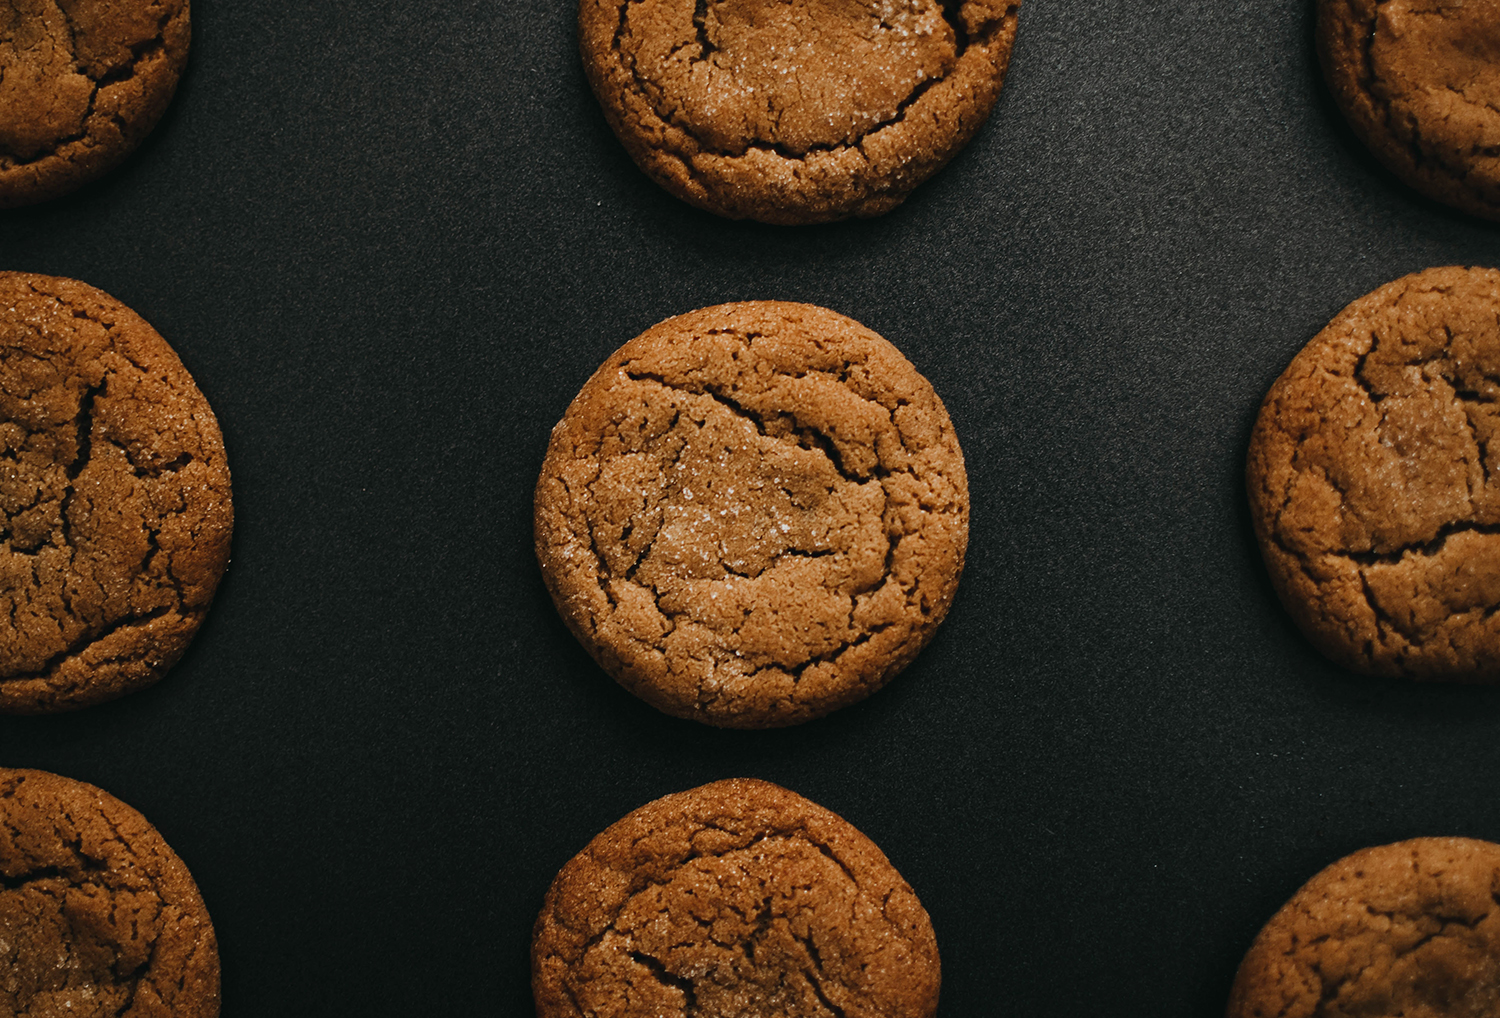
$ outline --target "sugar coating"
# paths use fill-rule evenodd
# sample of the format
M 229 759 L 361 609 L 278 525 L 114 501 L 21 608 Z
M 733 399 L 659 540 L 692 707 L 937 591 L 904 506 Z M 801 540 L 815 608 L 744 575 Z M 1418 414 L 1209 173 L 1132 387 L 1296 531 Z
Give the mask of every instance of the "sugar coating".
M 1500 1013 L 1500 845 L 1467 838 L 1420 838 L 1359 851 L 1338 861 L 1311 878 L 1265 926 L 1243 960 L 1230 995 L 1226 1018 L 1354 1018 L 1358 1016 L 1405 1016 L 1409 1018 L 1487 1018 Z
M 1500 383 L 1500 270 L 1450 267 L 1423 271 L 1392 282 L 1350 305 L 1297 356 L 1268 393 L 1253 432 L 1246 469 L 1252 517 L 1274 585 L 1295 619 L 1320 650 L 1347 667 L 1372 674 L 1482 681 L 1500 680 Z
M 0 768 L 0 1014 L 17 1018 L 215 1018 L 219 1012 L 219 961 L 216 941 L 206 908 L 187 869 L 141 814 L 93 786 L 41 772 Z
M 102 291 L 68 279 L 0 272 L 0 712 L 40 712 L 76 708 L 118 696 L 156 681 L 181 656 L 203 619 L 228 560 L 233 518 L 229 474 L 220 430 L 210 408 L 172 349 L 146 322 Z
M 1008 0 L 972 0 L 950 9 L 934 0 L 580 0 L 580 45 L 587 74 L 611 124 L 639 165 L 669 191 L 719 215 L 790 224 L 883 214 L 948 161 L 982 124 L 999 94 L 1014 38 L 1018 5 Z
M 60 195 L 107 172 L 140 143 L 164 113 L 186 62 L 190 37 L 189 0 L 0 0 L 0 208 L 30 204 Z
M 930 1018 L 937 1008 L 940 963 L 930 921 L 914 893 L 873 843 L 837 815 L 771 783 L 736 778 L 668 796 L 635 811 L 596 837 L 555 878 L 535 926 L 532 963 L 538 1018 L 908 1018 Z
M 1500 0 L 1320 0 L 1318 33 L 1319 51 L 1331 91 L 1357 134 L 1394 173 L 1431 197 L 1486 218 L 1500 220 Z
M 665 321 L 619 349 L 588 382 L 555 429 L 535 495 L 536 548 L 545 579 L 562 616 L 599 663 L 628 689 L 669 713 L 727 727 L 760 727 L 805 721 L 870 694 L 908 663 L 932 635 L 952 602 L 967 542 L 968 495 L 962 455 L 946 412 L 930 386 L 892 345 L 848 318 L 808 305 L 752 301 L 709 308 Z

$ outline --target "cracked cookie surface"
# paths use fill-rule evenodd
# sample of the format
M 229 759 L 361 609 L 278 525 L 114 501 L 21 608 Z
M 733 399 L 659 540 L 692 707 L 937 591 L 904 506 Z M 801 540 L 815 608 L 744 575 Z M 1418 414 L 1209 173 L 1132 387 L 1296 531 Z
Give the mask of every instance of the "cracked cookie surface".
M 1231 992 L 1226 1018 L 1333 1018 L 1398 1015 L 1410 1018 L 1487 1018 L 1500 1013 L 1500 845 L 1467 838 L 1419 838 L 1355 852 L 1317 874 L 1267 923 L 1243 960 Z
M 1247 485 L 1255 528 L 1274 586 L 1300 627 L 1325 654 L 1346 667 L 1371 674 L 1474 681 L 1500 681 L 1500 309 L 1500 271 L 1447 267 L 1405 276 L 1352 303 L 1301 351 L 1269 391 L 1253 431 L 1247 462 Z
M 821 222 L 888 212 L 962 148 L 985 121 L 1000 92 L 1016 32 L 1018 1 L 990 0 L 579 0 L 580 49 L 587 75 L 611 125 L 639 166 L 669 192 L 717 215 L 782 224 Z
M 1500 221 L 1500 0 L 1319 0 L 1318 45 L 1325 76 L 1337 101 L 1356 133 L 1382 162 L 1406 183 L 1433 198 L 1480 216 Z
M 872 842 L 840 817 L 779 786 L 752 779 L 731 779 L 664 797 L 633 812 L 597 836 L 555 878 L 534 928 L 533 985 L 539 1018 L 929 1018 L 936 1011 L 940 977 L 936 942 L 927 914 L 911 889 Z
M 206 908 L 188 870 L 141 814 L 93 786 L 43 772 L 0 768 L 0 993 L 0 1014 L 22 1018 L 215 1018 L 219 1012 L 219 962 L 216 941 Z
M 931 637 L 949 608 L 962 569 L 968 533 L 968 491 L 962 456 L 945 408 L 929 384 L 890 343 L 849 319 L 813 305 L 749 301 L 709 308 L 664 321 L 624 346 L 596 371 L 554 430 L 535 496 L 536 551 L 549 590 L 566 623 L 604 669 L 628 689 L 667 713 L 725 727 L 766 727 L 803 722 L 869 695 L 909 663 Z
M 169 104 L 186 61 L 190 35 L 188 0 L 0 0 L 0 208 L 24 205 L 56 197 L 104 174 L 126 157 L 153 128 Z
M 181 656 L 203 619 L 228 560 L 232 522 L 230 480 L 220 431 L 210 408 L 172 349 L 146 322 L 109 296 L 75 280 L 0 272 L 0 711 L 24 713 L 71 709 L 106 700 L 153 683 Z

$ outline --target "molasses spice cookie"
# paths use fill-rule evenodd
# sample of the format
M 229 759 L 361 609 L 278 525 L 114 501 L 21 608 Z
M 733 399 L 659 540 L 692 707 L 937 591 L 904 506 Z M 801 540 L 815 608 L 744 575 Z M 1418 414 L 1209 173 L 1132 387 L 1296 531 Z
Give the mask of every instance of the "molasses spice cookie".
M 0 0 L 0 208 L 24 205 L 60 195 L 107 172 L 132 151 L 157 123 L 170 101 L 187 58 L 190 33 L 188 0 Z
M 998 97 L 1016 32 L 1018 1 L 1009 0 L 579 0 L 579 34 L 584 68 L 610 124 L 640 167 L 671 193 L 719 215 L 783 224 L 809 223 L 886 213 L 947 162 L 977 132 Z
M 203 619 L 228 559 L 233 516 L 224 446 L 213 413 L 174 352 L 144 320 L 101 291 L 71 280 L 0 272 L 0 712 L 30 713 L 70 709 L 105 700 L 153 683 L 181 656 Z
M 1500 680 L 1500 382 L 1500 271 L 1442 267 L 1401 278 L 1352 303 L 1300 352 L 1269 391 L 1252 434 L 1247 465 L 1247 484 L 1254 525 L 1273 584 L 1298 625 L 1325 654 L 1348 668 L 1372 674 L 1472 681 Z
M 1489 1018 L 1500 1013 L 1500 845 L 1464 838 L 1420 838 L 1355 852 L 1317 874 L 1267 923 L 1243 960 L 1230 995 L 1227 1018 L 1353 1018 L 1357 1016 L 1406 1016 L 1410 1018 Z
M 938 952 L 929 918 L 913 892 L 875 845 L 840 817 L 783 788 L 762 781 L 739 779 L 718 782 L 648 803 L 601 833 L 557 874 L 536 923 L 531 960 L 538 1018 L 824 1018 L 930 1018 L 937 1006 L 940 976 Z
M 1323 68 L 1333 94 L 1355 132 L 1382 162 L 1405 182 L 1433 198 L 1486 218 L 1500 220 L 1500 0 L 1319 0 L 1318 41 Z
M 0 1015 L 94 1018 L 215 1018 L 219 1012 L 219 960 L 214 932 L 203 902 L 188 870 L 141 814 L 93 786 L 42 772 L 0 768 L 0 1007 Z
M 863 698 L 901 670 L 930 638 L 951 604 L 965 557 L 969 496 L 962 456 L 946 411 L 929 384 L 891 344 L 848 318 L 810 305 L 752 301 L 709 308 L 664 321 L 621 348 L 589 380 L 554 430 L 535 496 L 536 550 L 548 588 L 564 620 L 601 666 L 629 690 L 668 713 L 725 727 L 765 727 L 798 723 Z

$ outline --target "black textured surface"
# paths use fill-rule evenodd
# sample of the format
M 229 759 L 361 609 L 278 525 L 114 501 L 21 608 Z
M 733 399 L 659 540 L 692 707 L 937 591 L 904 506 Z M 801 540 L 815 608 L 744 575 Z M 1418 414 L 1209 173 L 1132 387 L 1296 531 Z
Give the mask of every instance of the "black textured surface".
M 196 0 L 191 62 L 174 105 L 142 150 L 102 182 L 54 203 L 0 215 L 0 267 L 77 277 L 135 308 L 175 346 L 220 416 L 234 473 L 237 529 L 231 570 L 194 648 L 161 686 L 106 706 L 48 719 L 0 718 L 0 765 L 38 767 L 101 785 L 147 815 L 193 870 L 216 922 L 224 958 L 224 1015 L 526 1014 L 529 929 L 552 874 L 599 830 L 650 798 L 724 776 L 766 777 L 840 813 L 880 844 L 930 909 L 944 958 L 943 1015 L 1217 1015 L 1239 958 L 1262 923 L 1313 871 L 1354 848 L 1422 834 L 1500 838 L 1500 691 L 1364 680 L 1321 662 L 1275 601 L 1251 535 L 1240 472 L 1258 400 L 1297 349 L 1350 300 L 1401 274 L 1436 264 L 1500 264 L 1500 230 L 1420 198 L 1378 168 L 1339 120 L 1315 67 L 1311 4 L 1026 0 L 1009 81 L 989 124 L 950 167 L 884 219 L 796 230 L 723 222 L 674 201 L 637 172 L 607 128 L 582 80 L 567 1 L 429 4 Z M 869 701 L 798 729 L 767 733 L 716 731 L 661 716 L 614 686 L 572 640 L 548 603 L 530 548 L 530 496 L 552 423 L 605 355 L 655 321 L 695 306 L 750 297 L 809 300 L 861 320 L 899 346 L 945 398 L 969 460 L 974 514 L 968 569 L 946 627 L 907 673 Z

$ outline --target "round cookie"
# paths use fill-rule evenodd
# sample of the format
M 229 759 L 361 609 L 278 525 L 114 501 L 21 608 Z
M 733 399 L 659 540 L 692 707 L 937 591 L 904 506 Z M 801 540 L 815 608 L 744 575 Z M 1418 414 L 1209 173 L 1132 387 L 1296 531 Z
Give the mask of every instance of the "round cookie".
M 750 301 L 708 308 L 666 320 L 620 348 L 589 380 L 554 430 L 535 496 L 536 550 L 547 586 L 569 627 L 604 669 L 628 689 L 667 713 L 720 726 L 750 728 L 795 724 L 865 697 L 910 663 L 948 611 L 963 565 L 968 529 L 968 491 L 962 456 L 945 408 L 929 384 L 890 343 L 851 320 L 816 306 Z
M 939 957 L 930 921 L 916 896 L 877 847 L 845 820 L 784 788 L 757 780 L 735 778 L 664 797 L 631 813 L 600 834 L 562 869 L 549 889 L 533 935 L 532 972 L 538 1018 L 689 1018 L 841 1016 L 848 1018 L 929 1018 L 936 1010 L 940 980 Z
M 188 0 L 0 0 L 0 208 L 21 206 L 58 196 L 104 174 L 124 159 L 154 127 L 171 100 L 187 58 L 190 34 Z
M 1241 964 L 1230 995 L 1226 1018 L 1338 1018 L 1342 1016 L 1406 1015 L 1410 1018 L 1475 1018 L 1500 1014 L 1500 845 L 1464 838 L 1420 838 L 1359 851 L 1336 862 L 1310 879 L 1264 927 Z
M 898 0 L 579 0 L 579 39 L 586 74 L 610 124 L 638 165 L 669 192 L 711 213 L 778 224 L 812 223 L 886 213 L 944 165 L 979 129 L 998 97 L 1015 37 L 1019 0 Z
M 100 702 L 153 683 L 181 656 L 202 621 L 228 560 L 233 519 L 229 475 L 220 431 L 208 404 L 171 348 L 145 321 L 111 297 L 76 280 L 0 272 L 0 713 L 54 712 Z
M 139 813 L 94 786 L 37 771 L 0 769 L 0 973 L 0 1015 L 144 1018 L 215 1018 L 219 1013 L 219 960 L 214 930 L 190 873 L 157 832 Z
M 1376 675 L 1472 681 L 1500 680 L 1500 449 L 1500 271 L 1451 267 L 1427 270 L 1395 281 L 1352 303 L 1299 353 L 1267 394 L 1253 431 L 1246 466 L 1251 515 L 1273 584 L 1298 625 L 1322 652 L 1345 667 Z
M 1404 182 L 1433 198 L 1482 217 L 1500 221 L 1500 0 L 1320 0 L 1317 34 L 1321 62 L 1332 93 L 1358 137 Z

